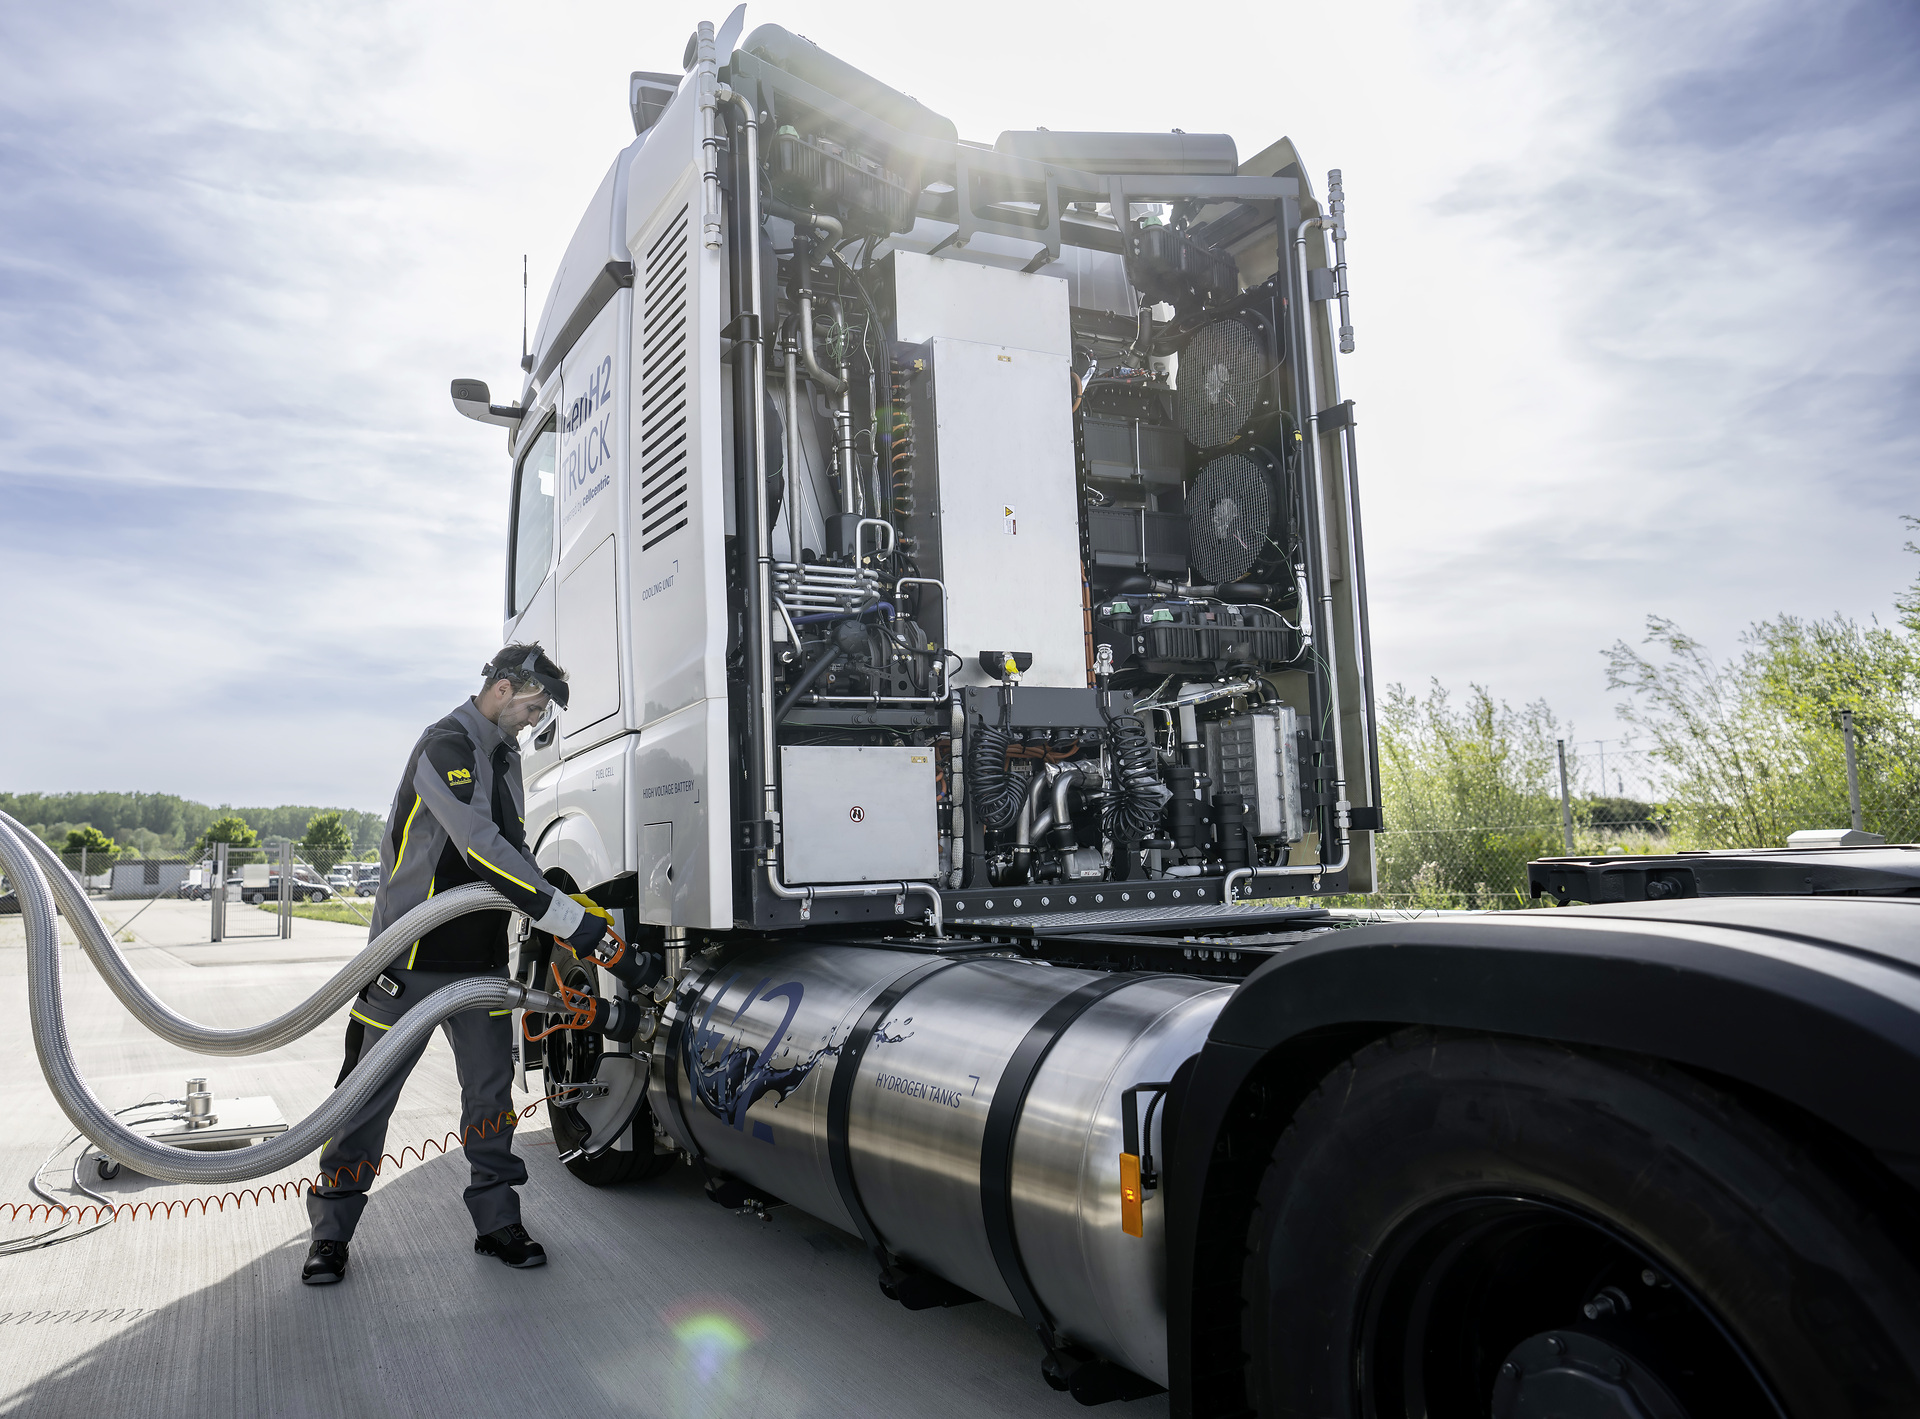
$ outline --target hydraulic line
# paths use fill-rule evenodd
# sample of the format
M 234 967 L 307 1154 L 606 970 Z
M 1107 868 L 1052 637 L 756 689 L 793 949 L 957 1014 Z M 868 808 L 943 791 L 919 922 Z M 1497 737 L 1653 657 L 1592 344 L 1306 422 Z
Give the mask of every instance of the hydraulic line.
M 86 897 L 54 851 L 12 817 L 0 811 L 0 830 L 8 830 L 32 855 L 41 870 L 32 875 L 48 882 L 61 910 L 93 964 L 122 1005 L 150 1031 L 170 1043 L 199 1054 L 238 1056 L 262 1053 L 290 1043 L 332 1017 L 423 933 L 474 910 L 511 909 L 511 904 L 490 886 L 478 883 L 461 886 L 430 899 L 385 930 L 307 1000 L 272 1020 L 241 1029 L 216 1029 L 182 1017 L 154 995 L 130 966 Z
M 60 949 L 53 897 L 36 859 L 8 820 L 0 823 L 0 867 L 15 887 L 27 939 L 28 998 L 34 1047 L 50 1090 L 72 1124 L 109 1158 L 146 1176 L 165 1181 L 198 1184 L 236 1182 L 278 1171 L 321 1147 L 394 1071 L 412 1058 L 444 1020 L 465 1010 L 527 1008 L 549 1014 L 566 1009 L 558 998 L 491 975 L 457 981 L 436 991 L 398 1020 L 314 1112 L 275 1139 L 245 1149 L 221 1153 L 198 1153 L 153 1141 L 125 1126 L 92 1094 L 74 1059 L 66 1023 Z M 406 914 L 395 927 L 417 936 L 429 927 L 427 909 L 455 897 L 452 892 Z M 507 905 L 497 894 L 487 889 L 438 919 Z M 85 940 L 84 921 L 106 934 L 90 904 L 81 898 L 72 919 Z

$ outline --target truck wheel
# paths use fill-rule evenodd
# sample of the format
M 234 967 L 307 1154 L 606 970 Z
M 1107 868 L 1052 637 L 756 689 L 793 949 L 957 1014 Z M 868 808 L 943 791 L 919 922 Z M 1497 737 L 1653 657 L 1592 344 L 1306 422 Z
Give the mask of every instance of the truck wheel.
M 1267 1166 L 1248 1233 L 1242 1328 L 1249 1396 L 1258 1415 L 1452 1416 L 1629 1415 L 1681 1419 L 1726 1415 L 1884 1416 L 1920 1414 L 1920 1270 L 1911 1251 L 1914 1197 L 1838 1146 L 1813 1155 L 1727 1092 L 1660 1062 L 1534 1041 L 1411 1028 L 1371 1045 L 1338 1067 L 1298 1111 Z
M 652 1117 L 644 1098 L 630 1126 L 633 1151 L 607 1150 L 594 1157 L 578 1156 L 565 1163 L 570 1173 L 590 1186 L 601 1187 L 658 1177 L 671 1169 L 677 1155 L 654 1153 Z M 543 1064 L 548 1090 L 594 1079 L 599 1068 L 603 1038 L 590 1032 L 565 1030 L 550 1035 L 544 1043 Z M 575 1151 L 588 1138 L 589 1130 L 569 1105 L 552 1104 L 551 1121 L 555 1144 L 562 1155 Z M 569 988 L 592 990 L 596 984 L 584 967 L 576 963 L 562 969 L 562 979 Z

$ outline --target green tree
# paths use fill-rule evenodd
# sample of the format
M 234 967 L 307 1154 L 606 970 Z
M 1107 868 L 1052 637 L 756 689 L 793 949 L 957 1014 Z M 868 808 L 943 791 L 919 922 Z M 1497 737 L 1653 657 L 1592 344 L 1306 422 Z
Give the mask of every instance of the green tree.
M 1630 691 L 1620 715 L 1648 733 L 1662 774 L 1677 845 L 1692 847 L 1781 846 L 1796 829 L 1847 826 L 1849 810 L 1841 711 L 1851 711 L 1855 735 L 1864 826 L 1899 842 L 1920 836 L 1920 585 L 1920 580 L 1898 600 L 1900 627 L 1856 623 L 1843 615 L 1820 621 L 1785 615 L 1749 627 L 1738 659 L 1723 665 L 1669 619 L 1650 617 L 1643 643 L 1656 648 L 1651 657 L 1618 642 L 1606 654 L 1610 687 Z
M 191 855 L 198 857 L 208 854 L 214 844 L 225 843 L 230 845 L 229 865 L 238 865 L 258 860 L 259 853 L 245 850 L 257 848 L 260 837 L 244 818 L 232 814 L 221 817 L 210 824 L 193 846 Z
M 121 849 L 111 838 L 88 824 L 67 831 L 63 853 L 75 868 L 79 867 L 84 852 L 88 876 L 108 870 L 112 861 L 121 854 Z
M 324 874 L 337 864 L 351 858 L 354 848 L 353 835 L 343 822 L 339 811 L 325 811 L 313 815 L 308 822 L 300 846 L 301 856 L 318 871 Z
M 1436 680 L 1424 699 L 1395 684 L 1389 687 L 1380 707 L 1379 742 L 1384 813 L 1390 829 L 1376 840 L 1379 889 L 1392 903 L 1413 906 L 1491 907 L 1519 905 L 1526 897 L 1526 862 L 1562 851 L 1555 740 L 1565 735 L 1549 708 L 1539 701 L 1517 711 L 1476 685 L 1460 706 Z

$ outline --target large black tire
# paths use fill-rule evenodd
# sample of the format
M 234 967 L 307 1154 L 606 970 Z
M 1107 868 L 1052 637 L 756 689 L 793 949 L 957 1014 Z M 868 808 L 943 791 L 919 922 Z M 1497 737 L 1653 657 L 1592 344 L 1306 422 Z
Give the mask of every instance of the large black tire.
M 595 1156 L 574 1157 L 565 1164 L 571 1174 L 591 1186 L 602 1187 L 659 1177 L 671 1168 L 678 1155 L 654 1153 L 652 1117 L 644 1098 L 627 1132 L 632 1151 L 611 1148 Z M 602 1038 L 586 1031 L 561 1031 L 548 1036 L 544 1044 L 544 1070 L 548 1088 L 593 1079 L 599 1066 Z M 551 1123 L 555 1141 L 562 1155 L 577 1149 L 586 1137 L 586 1128 L 564 1104 L 552 1105 Z M 592 989 L 595 981 L 576 961 L 562 968 L 561 978 L 570 989 Z
M 1279 1142 L 1258 1192 L 1243 1277 L 1248 1396 L 1258 1416 L 1455 1417 L 1561 1414 L 1892 1419 L 1920 1414 L 1920 1270 L 1911 1251 L 1915 1198 L 1840 1146 L 1809 1151 L 1726 1091 L 1660 1062 L 1522 1040 L 1408 1028 L 1341 1063 L 1299 1110 Z

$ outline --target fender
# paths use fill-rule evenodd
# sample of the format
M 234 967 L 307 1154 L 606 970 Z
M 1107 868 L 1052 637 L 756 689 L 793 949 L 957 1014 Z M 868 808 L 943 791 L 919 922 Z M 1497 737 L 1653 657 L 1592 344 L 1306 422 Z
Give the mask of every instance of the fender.
M 583 891 L 611 880 L 619 873 L 618 863 L 609 852 L 598 828 L 589 816 L 576 812 L 562 814 L 542 834 L 534 854 L 536 863 L 545 871 L 557 868 L 567 873 L 576 883 L 587 884 Z
M 1855 1140 L 1908 1186 L 1920 1189 L 1920 903 L 1885 899 L 1693 899 L 1379 923 L 1327 934 L 1256 970 L 1222 1011 L 1181 1095 L 1166 1171 L 1169 1353 L 1173 1415 L 1210 1414 L 1239 1387 L 1238 1266 L 1251 1193 L 1288 1116 L 1339 1060 L 1396 1027 L 1415 1024 L 1516 1035 L 1641 1054 L 1720 1074 L 1791 1103 Z M 1232 1286 L 1216 1273 L 1231 1265 Z

